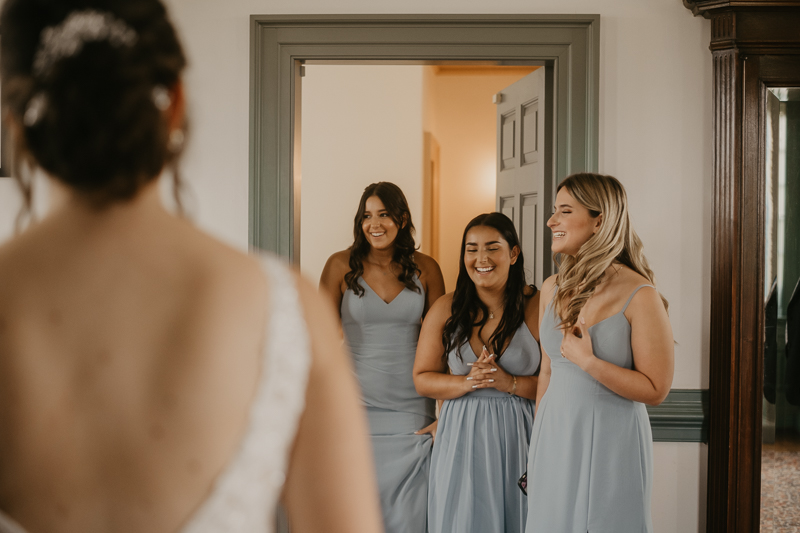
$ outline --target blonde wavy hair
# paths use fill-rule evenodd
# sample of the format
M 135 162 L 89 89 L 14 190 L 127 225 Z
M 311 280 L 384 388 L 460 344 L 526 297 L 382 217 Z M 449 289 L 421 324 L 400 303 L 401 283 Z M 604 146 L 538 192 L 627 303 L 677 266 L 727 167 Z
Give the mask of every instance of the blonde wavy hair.
M 589 173 L 578 173 L 568 177 L 558 185 L 557 191 L 566 188 L 572 198 L 588 209 L 593 218 L 603 215 L 600 228 L 587 242 L 583 244 L 576 255 L 554 254 L 554 260 L 558 267 L 556 282 L 557 288 L 553 299 L 555 313 L 561 320 L 559 327 L 566 332 L 575 326 L 580 312 L 599 284 L 603 282 L 608 268 L 615 261 L 628 267 L 644 277 L 655 287 L 655 277 L 643 252 L 643 245 L 630 223 L 625 189 L 617 179 L 611 176 Z M 668 309 L 668 301 L 662 296 L 663 305 Z

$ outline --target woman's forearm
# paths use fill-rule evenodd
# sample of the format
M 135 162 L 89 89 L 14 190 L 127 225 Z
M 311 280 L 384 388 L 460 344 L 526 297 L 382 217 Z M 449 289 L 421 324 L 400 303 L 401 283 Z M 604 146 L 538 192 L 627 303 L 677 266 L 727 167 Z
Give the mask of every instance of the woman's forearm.
M 513 394 L 526 399 L 535 401 L 537 399 L 537 395 L 539 380 L 538 376 L 516 376 L 516 390 Z
M 430 371 L 418 373 L 414 377 L 414 383 L 418 394 L 422 396 L 439 400 L 448 400 L 458 398 L 473 390 L 471 385 L 472 381 L 467 381 L 467 376 L 459 376 L 447 374 L 441 372 Z
M 661 390 L 644 374 L 636 370 L 626 369 L 598 358 L 594 357 L 585 366 L 584 370 L 599 382 L 615 393 L 627 399 L 651 405 L 659 405 L 666 397 L 670 389 Z

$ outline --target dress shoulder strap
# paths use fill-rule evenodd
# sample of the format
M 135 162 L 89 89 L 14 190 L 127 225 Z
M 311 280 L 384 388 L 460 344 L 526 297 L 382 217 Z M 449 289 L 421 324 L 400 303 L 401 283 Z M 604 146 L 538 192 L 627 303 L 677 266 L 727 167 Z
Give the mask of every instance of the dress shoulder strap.
M 237 454 L 217 480 L 210 496 L 181 533 L 257 532 L 273 531 L 277 502 L 285 480 L 291 451 L 297 432 L 301 415 L 305 407 L 305 398 L 311 361 L 310 338 L 295 280 L 288 266 L 276 257 L 263 253 L 259 259 L 269 287 L 268 305 L 262 352 L 261 375 L 256 395 L 250 407 L 249 422 Z
M 642 288 L 645 287 L 656 288 L 652 285 L 648 284 L 642 284 L 635 289 L 629 297 L 621 311 L 623 313 L 625 312 L 628 306 L 637 292 Z

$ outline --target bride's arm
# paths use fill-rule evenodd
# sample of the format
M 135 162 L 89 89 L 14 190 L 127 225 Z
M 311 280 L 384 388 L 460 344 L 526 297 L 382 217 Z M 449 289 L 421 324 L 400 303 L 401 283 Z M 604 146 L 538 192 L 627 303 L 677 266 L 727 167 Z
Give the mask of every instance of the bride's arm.
M 291 458 L 283 500 L 288 512 L 292 533 L 320 532 L 333 533 L 375 533 L 383 531 L 371 450 L 368 440 L 366 418 L 359 401 L 354 374 L 337 335 L 336 318 L 329 302 L 316 293 L 312 287 L 301 279 L 299 286 L 311 337 L 312 363 L 306 395 L 306 408 L 302 418 Z M 287 357 L 291 357 L 291 349 L 287 347 Z

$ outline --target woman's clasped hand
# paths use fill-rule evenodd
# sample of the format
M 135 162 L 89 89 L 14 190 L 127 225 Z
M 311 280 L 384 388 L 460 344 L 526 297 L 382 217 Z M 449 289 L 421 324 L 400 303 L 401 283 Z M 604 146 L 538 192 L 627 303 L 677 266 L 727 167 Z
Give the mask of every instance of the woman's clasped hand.
M 500 366 L 497 363 L 495 354 L 490 354 L 485 346 L 483 346 L 480 356 L 474 363 L 467 363 L 467 365 L 472 367 L 469 374 L 465 378 L 468 387 L 467 392 L 473 389 L 491 388 L 510 394 L 513 387 L 514 377 L 507 372 Z

